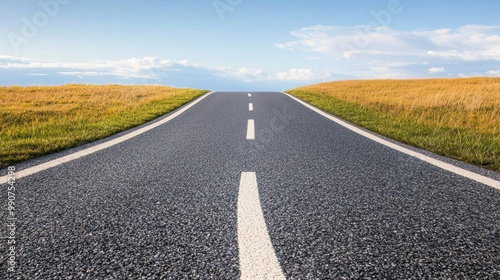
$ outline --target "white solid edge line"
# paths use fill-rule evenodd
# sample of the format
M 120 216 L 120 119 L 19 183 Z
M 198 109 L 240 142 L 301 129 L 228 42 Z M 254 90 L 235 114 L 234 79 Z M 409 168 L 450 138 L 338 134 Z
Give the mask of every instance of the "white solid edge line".
M 175 111 L 167 117 L 150 125 L 134 131 L 127 134 L 106 142 L 68 155 L 25 169 L 20 171 L 16 171 L 15 175 L 16 179 L 28 176 L 39 172 L 71 161 L 88 155 L 115 145 L 130 139 L 166 123 L 175 118 L 214 92 L 209 92 L 181 108 Z M 0 177 L 0 184 L 7 183 L 10 176 L 7 175 Z
M 373 134 L 367 132 L 347 123 L 341 119 L 328 114 L 317 108 L 287 93 L 283 93 L 306 107 L 346 128 L 367 138 L 393 149 L 403 153 L 414 157 L 440 168 L 478 182 L 500 190 L 500 181 L 499 181 L 456 166 L 417 152 L 403 147 L 401 146 L 383 139 Z
M 255 138 L 255 128 L 254 121 L 253 119 L 249 119 L 247 125 L 247 130 L 246 139 L 249 140 L 254 140 Z
M 260 202 L 258 188 L 256 172 L 242 172 L 241 174 L 237 205 L 237 232 L 239 256 L 240 275 L 240 279 L 285 279 L 271 242 L 266 225 Z
M 253 111 L 253 103 L 249 103 L 249 111 Z

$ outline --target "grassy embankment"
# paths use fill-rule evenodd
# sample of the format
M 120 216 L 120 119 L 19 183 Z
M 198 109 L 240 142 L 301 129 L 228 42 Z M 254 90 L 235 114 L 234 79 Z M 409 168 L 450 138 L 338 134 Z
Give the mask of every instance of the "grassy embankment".
M 0 167 L 5 167 L 29 159 L 55 152 L 99 139 L 141 124 L 167 113 L 179 107 L 206 92 L 202 90 L 188 89 L 179 89 L 162 86 L 125 86 L 113 85 L 105 86 L 83 85 L 64 85 L 66 86 L 22 87 L 0 87 Z
M 500 78 L 465 78 L 461 79 L 392 80 L 348 81 L 325 83 L 297 88 L 287 92 L 315 106 L 351 122 L 393 139 L 440 154 L 494 170 L 500 171 Z

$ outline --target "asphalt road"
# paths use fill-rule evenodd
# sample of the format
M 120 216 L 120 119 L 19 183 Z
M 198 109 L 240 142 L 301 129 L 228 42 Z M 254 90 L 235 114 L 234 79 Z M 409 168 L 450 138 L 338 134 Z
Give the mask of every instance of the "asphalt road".
M 238 279 L 243 268 L 241 232 L 246 230 L 247 236 L 255 236 L 252 215 L 261 209 L 265 222 L 261 237 L 247 244 L 247 255 L 266 246 L 270 258 L 278 261 L 274 271 L 292 279 L 500 279 L 500 190 L 447 171 L 363 137 L 321 116 L 281 93 L 218 93 L 211 94 L 188 110 L 170 121 L 124 142 L 15 181 L 15 272 L 9 272 L 7 237 L 2 240 L 0 279 L 152 279 L 157 278 L 182 279 Z M 248 227 L 240 227 L 242 216 L 238 200 L 244 171 L 248 176 L 255 174 L 260 204 L 257 208 L 249 190 Z M 17 171 L 93 145 L 94 144 L 16 166 Z M 9 215 L 7 211 L 2 211 L 2 236 L 10 236 Z M 1 206 L 7 210 L 7 184 L 3 184 Z M 248 122 L 254 120 L 254 140 L 248 140 Z M 499 174 L 478 170 L 495 178 Z M 271 243 L 258 243 L 267 237 Z

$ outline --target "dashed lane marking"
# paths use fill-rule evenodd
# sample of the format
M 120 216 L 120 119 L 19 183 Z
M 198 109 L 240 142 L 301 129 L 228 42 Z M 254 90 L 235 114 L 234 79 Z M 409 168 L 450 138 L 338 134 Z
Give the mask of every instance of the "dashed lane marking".
M 249 119 L 247 125 L 247 130 L 246 139 L 249 140 L 254 140 L 255 138 L 255 124 L 253 119 Z
M 242 172 L 241 174 L 237 206 L 237 228 L 240 270 L 242 280 L 251 279 L 285 279 L 271 242 L 266 225 L 260 202 L 257 181 L 257 177 L 255 172 Z

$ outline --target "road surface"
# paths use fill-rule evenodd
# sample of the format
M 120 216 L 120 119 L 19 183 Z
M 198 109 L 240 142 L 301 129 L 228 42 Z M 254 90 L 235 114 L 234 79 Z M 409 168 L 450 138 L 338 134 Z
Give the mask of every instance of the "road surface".
M 7 254 L 1 253 L 1 279 L 150 279 L 154 278 L 187 279 L 320 279 L 385 278 L 390 279 L 453 278 L 500 279 L 500 190 L 393 149 L 358 134 L 316 113 L 283 93 L 216 93 L 210 94 L 180 114 L 150 129 L 146 129 L 151 123 L 131 131 L 143 132 L 129 139 L 123 139 L 130 131 L 81 147 L 15 166 L 15 208 L 13 213 L 4 210 L 2 236 L 14 234 L 15 246 L 11 252 L 7 237 L 2 240 L 3 252 L 15 253 L 15 265 L 9 264 Z M 23 176 L 22 171 L 69 155 L 71 160 Z M 460 167 L 489 176 L 495 185 L 500 174 L 462 165 Z M 7 184 L 2 184 L 2 208 L 7 209 Z M 102 148 L 110 140 L 117 142 Z M 72 156 L 83 151 L 84 157 Z

